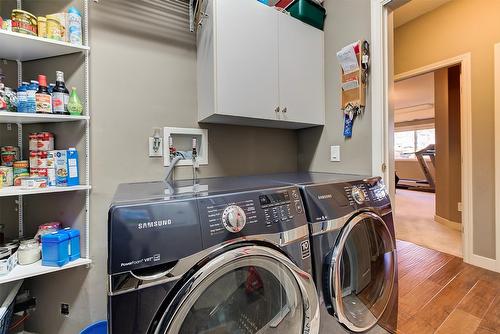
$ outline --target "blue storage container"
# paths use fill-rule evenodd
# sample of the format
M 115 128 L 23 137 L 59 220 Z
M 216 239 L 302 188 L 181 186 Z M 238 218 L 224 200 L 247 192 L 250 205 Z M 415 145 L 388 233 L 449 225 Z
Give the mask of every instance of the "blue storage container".
M 54 232 L 53 233 L 44 235 L 42 237 L 42 265 L 44 266 L 61 267 L 69 262 L 69 256 L 68 252 L 69 246 L 69 237 L 68 233 Z
M 62 233 L 67 233 L 67 234 L 69 238 L 69 244 L 68 251 L 69 261 L 73 261 L 79 259 L 80 257 L 80 231 L 76 229 L 66 228 L 63 230 L 59 232 Z

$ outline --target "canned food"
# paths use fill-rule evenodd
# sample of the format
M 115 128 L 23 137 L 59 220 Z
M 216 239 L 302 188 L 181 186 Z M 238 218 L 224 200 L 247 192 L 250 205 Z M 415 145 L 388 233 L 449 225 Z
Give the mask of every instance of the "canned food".
M 32 151 L 37 151 L 38 149 L 38 137 L 36 133 L 31 133 L 33 134 L 29 134 L 29 150 Z
M 42 17 L 38 17 L 38 36 L 43 38 L 47 38 L 47 21 L 46 17 L 40 16 Z
M 48 152 L 44 151 L 41 151 L 37 152 L 37 163 L 36 168 L 47 168 L 47 158 Z
M 44 177 L 31 177 L 29 178 L 23 178 L 21 181 L 21 186 L 26 189 L 45 188 L 47 187 L 47 179 Z
M 20 154 L 19 153 L 19 148 L 14 146 L 4 146 L 0 148 L 1 164 L 3 166 L 5 166 L 12 167 L 14 162 L 19 159 Z
M 30 168 L 30 177 L 40 177 L 47 178 L 48 176 L 48 168 Z
M 3 187 L 6 187 L 13 186 L 13 169 L 12 167 L 0 166 L 0 176 L 2 179 L 2 183 Z
M 38 152 L 36 151 L 30 151 L 29 162 L 30 169 L 31 168 L 38 168 Z
M 14 164 L 13 170 L 14 176 L 14 186 L 20 186 L 21 184 L 21 179 L 27 177 L 29 177 L 29 162 L 27 161 L 15 161 Z
M 48 132 L 37 133 L 37 150 L 40 151 L 47 151 L 54 150 L 54 136 L 52 133 Z
M 55 156 L 54 151 L 49 151 L 48 154 L 47 158 L 48 180 L 48 186 L 56 186 L 56 177 L 55 160 Z
M 32 14 L 26 11 L 18 9 L 14 9 L 11 16 L 12 22 L 12 31 L 15 32 L 26 34 L 34 36 L 37 36 L 37 24 L 38 26 L 37 18 Z
M 63 30 L 64 28 L 58 18 L 54 16 L 50 15 L 51 16 L 47 16 L 47 23 L 46 27 L 47 31 L 47 38 L 56 40 L 63 41 Z

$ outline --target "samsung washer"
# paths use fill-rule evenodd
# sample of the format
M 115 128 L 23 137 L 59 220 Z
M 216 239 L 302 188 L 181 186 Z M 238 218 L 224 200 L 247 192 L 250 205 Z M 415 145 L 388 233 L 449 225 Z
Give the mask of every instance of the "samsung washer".
M 190 180 L 168 185 L 162 182 L 127 184 L 120 185 L 109 211 L 108 262 L 109 289 L 108 296 L 108 312 L 109 332 L 113 334 L 239 334 L 292 333 L 315 334 L 319 332 L 319 304 L 312 275 L 311 252 L 307 221 L 299 188 L 254 178 L 213 178 L 200 180 L 194 186 Z
M 319 298 L 321 314 L 320 334 L 332 333 L 359 332 L 378 333 L 396 332 L 397 324 L 398 291 L 396 245 L 394 226 L 390 200 L 381 178 L 367 178 L 359 176 L 324 173 L 287 173 L 267 176 L 271 179 L 299 186 L 305 203 L 310 229 L 313 260 L 313 270 Z

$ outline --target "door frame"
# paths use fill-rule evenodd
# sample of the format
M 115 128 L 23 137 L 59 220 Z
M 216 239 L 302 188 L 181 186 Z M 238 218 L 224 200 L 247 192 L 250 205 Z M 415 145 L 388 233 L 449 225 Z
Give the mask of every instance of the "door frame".
M 495 99 L 494 103 L 495 107 L 495 157 L 495 203 L 496 239 L 496 257 L 497 271 L 500 272 L 500 43 L 494 45 L 494 69 L 495 73 L 494 86 L 495 86 L 494 91 Z
M 491 270 L 500 271 L 499 230 L 500 210 L 497 205 L 496 232 L 497 230 L 496 249 L 497 255 L 495 260 L 478 255 L 473 253 L 473 222 L 472 139 L 471 68 L 471 54 L 467 53 L 406 72 L 394 77 L 393 73 L 393 45 L 392 34 L 393 30 L 391 6 L 397 6 L 404 2 L 400 0 L 371 0 L 371 12 L 372 64 L 380 64 L 372 66 L 371 79 L 372 85 L 371 90 L 373 115 L 372 116 L 372 134 L 373 138 L 372 149 L 372 171 L 374 175 L 382 176 L 393 187 L 392 182 L 394 171 L 394 163 L 391 159 L 391 126 L 390 121 L 393 114 L 390 108 L 390 96 L 394 80 L 406 78 L 433 71 L 440 68 L 460 64 L 462 69 L 461 82 L 461 143 L 462 165 L 462 215 L 463 237 L 463 258 L 465 262 Z M 496 145 L 498 159 L 500 160 L 499 145 Z M 500 176 L 499 163 L 496 163 L 497 172 Z M 497 113 L 500 118 L 500 106 L 498 106 Z M 496 190 L 500 193 L 498 185 Z

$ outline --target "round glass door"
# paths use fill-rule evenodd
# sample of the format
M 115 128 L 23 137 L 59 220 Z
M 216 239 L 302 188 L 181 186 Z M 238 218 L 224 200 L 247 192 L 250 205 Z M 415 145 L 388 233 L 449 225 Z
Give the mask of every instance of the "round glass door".
M 213 265 L 206 268 L 200 275 L 196 275 L 191 283 L 187 282 L 187 289 L 179 304 L 172 306 L 177 308 L 171 319 L 161 319 L 164 324 L 158 333 L 201 334 L 229 334 L 302 333 L 310 329 L 311 309 L 310 305 L 317 304 L 317 299 L 312 299 L 307 295 L 310 291 L 314 292 L 314 288 L 306 292 L 303 279 L 290 266 L 295 266 L 291 263 L 284 263 L 282 258 L 266 256 L 265 254 L 255 253 L 255 249 L 250 252 L 242 250 L 237 251 L 236 254 L 224 254 Z M 274 251 L 268 250 L 275 255 L 282 255 Z
M 386 224 L 379 216 L 371 213 L 362 213 L 352 219 L 345 227 L 341 233 L 333 253 L 330 271 L 330 278 L 332 303 L 339 321 L 352 331 L 357 332 L 366 331 L 375 325 L 382 316 L 390 300 L 395 280 L 396 270 L 396 259 L 394 242 Z

